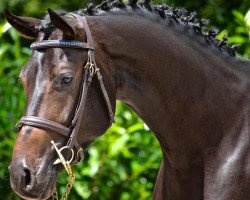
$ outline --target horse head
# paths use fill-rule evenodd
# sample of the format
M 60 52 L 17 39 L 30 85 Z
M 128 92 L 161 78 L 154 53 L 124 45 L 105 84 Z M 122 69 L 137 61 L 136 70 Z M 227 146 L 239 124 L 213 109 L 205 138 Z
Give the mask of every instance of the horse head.
M 63 13 L 59 14 L 49 9 L 49 15 L 43 20 L 25 17 L 16 16 L 6 10 L 5 14 L 8 21 L 16 30 L 26 37 L 32 38 L 36 38 L 36 43 L 34 43 L 32 55 L 27 63 L 22 69 L 20 73 L 20 77 L 25 91 L 27 101 L 26 106 L 25 117 L 21 119 L 20 128 L 15 145 L 12 159 L 9 169 L 12 187 L 22 198 L 43 199 L 48 198 L 51 194 L 56 183 L 56 177 L 58 172 L 62 170 L 62 165 L 58 164 L 54 164 L 57 158 L 55 149 L 50 142 L 55 140 L 55 144 L 59 149 L 72 142 L 71 133 L 75 131 L 74 142 L 72 146 L 72 151 L 77 151 L 79 146 L 84 149 L 97 137 L 103 133 L 110 125 L 110 121 L 104 99 L 109 102 L 108 103 L 110 113 L 115 106 L 115 86 L 112 77 L 105 77 L 104 82 L 107 89 L 107 93 L 102 81 L 101 88 L 98 82 L 97 77 L 92 75 L 99 73 L 98 78 L 103 79 L 99 72 L 92 71 L 85 72 L 84 68 L 91 58 L 88 54 L 93 54 L 93 50 L 87 45 L 88 41 L 86 29 L 88 25 L 81 22 L 74 15 Z M 106 75 L 107 71 L 103 63 L 105 63 L 103 52 L 97 51 L 95 56 L 98 58 L 97 62 Z M 89 92 L 83 98 L 85 102 L 84 110 L 80 110 L 83 92 L 86 93 L 83 87 L 89 87 Z M 36 44 L 43 44 L 44 41 L 59 41 L 52 49 L 48 44 L 42 47 Z M 94 78 L 92 84 L 84 80 L 88 78 L 90 73 Z M 70 151 L 65 151 L 65 159 L 69 159 L 70 155 Z M 81 48 L 74 48 L 75 43 L 85 45 Z M 63 137 L 61 133 L 66 128 L 66 133 Z M 74 117 L 81 112 L 81 117 Z M 67 41 L 66 45 L 60 41 Z M 110 103 L 107 95 L 108 94 L 110 98 Z M 78 126 L 76 131 L 74 126 Z M 80 145 L 75 145 L 76 141 Z M 82 86 L 86 84 L 89 86 Z

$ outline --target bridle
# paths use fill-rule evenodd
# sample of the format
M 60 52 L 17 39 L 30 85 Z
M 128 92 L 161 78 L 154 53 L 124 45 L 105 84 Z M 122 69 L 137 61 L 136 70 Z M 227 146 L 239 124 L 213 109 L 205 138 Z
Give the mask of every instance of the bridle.
M 46 119 L 34 116 L 23 116 L 20 120 L 18 124 L 18 128 L 21 128 L 23 126 L 30 126 L 55 132 L 63 136 L 68 138 L 66 146 L 62 147 L 60 151 L 64 148 L 69 148 L 72 152 L 72 156 L 71 163 L 77 163 L 83 159 L 83 150 L 77 140 L 77 136 L 79 132 L 80 126 L 82 119 L 83 113 L 87 98 L 88 90 L 90 85 L 92 81 L 93 76 L 96 75 L 99 81 L 102 93 L 107 106 L 108 111 L 110 118 L 110 126 L 114 121 L 114 115 L 110 101 L 105 87 L 103 82 L 103 78 L 101 74 L 100 70 L 97 66 L 95 59 L 94 50 L 94 45 L 91 33 L 86 18 L 82 16 L 75 14 L 71 14 L 82 23 L 86 33 L 87 38 L 87 42 L 74 41 L 52 40 L 48 40 L 38 41 L 31 44 L 31 49 L 34 50 L 49 48 L 72 48 L 79 49 L 88 50 L 88 59 L 86 64 L 84 70 L 80 92 L 76 109 L 72 120 L 69 127 L 67 127 L 59 123 Z M 58 150 L 54 144 L 53 144 L 57 151 Z

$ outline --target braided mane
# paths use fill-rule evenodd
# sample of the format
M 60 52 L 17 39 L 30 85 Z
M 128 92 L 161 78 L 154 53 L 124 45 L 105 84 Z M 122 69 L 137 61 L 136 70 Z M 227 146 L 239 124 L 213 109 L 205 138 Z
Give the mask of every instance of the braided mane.
M 122 0 L 118 0 L 112 1 L 104 0 L 102 3 L 96 6 L 92 3 L 89 3 L 86 8 L 74 12 L 80 15 L 87 15 L 91 16 L 107 14 L 121 11 L 123 12 L 127 12 L 131 11 L 139 15 L 143 14 L 143 16 L 149 14 L 149 12 L 161 18 L 165 22 L 166 26 L 176 27 L 181 30 L 185 30 L 186 32 L 192 30 L 196 35 L 200 36 L 205 39 L 206 44 L 214 46 L 222 52 L 224 52 L 232 56 L 236 55 L 236 51 L 240 45 L 236 44 L 230 45 L 227 43 L 228 37 L 226 34 L 221 40 L 217 39 L 218 31 L 217 29 L 209 29 L 208 27 L 209 21 L 205 19 L 197 19 L 197 12 L 189 12 L 183 8 L 177 8 L 171 7 L 165 4 L 158 5 L 154 5 L 150 4 L 150 0 L 144 0 L 140 2 L 137 0 L 129 0 L 128 3 L 124 3 Z M 40 27 L 39 30 L 44 31 L 48 33 L 51 32 L 52 24 L 48 22 L 47 27 Z M 59 14 L 66 15 L 67 13 L 59 10 Z

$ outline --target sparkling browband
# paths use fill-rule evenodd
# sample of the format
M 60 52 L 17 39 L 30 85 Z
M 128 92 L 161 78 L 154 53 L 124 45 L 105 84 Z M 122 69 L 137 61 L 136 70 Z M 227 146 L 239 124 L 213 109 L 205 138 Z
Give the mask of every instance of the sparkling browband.
M 91 45 L 90 44 L 78 41 L 71 41 L 53 40 L 45 40 L 41 41 L 33 42 L 30 46 L 30 48 L 34 50 L 38 49 L 49 48 L 70 48 L 85 49 L 89 49 L 94 50 L 94 47 Z

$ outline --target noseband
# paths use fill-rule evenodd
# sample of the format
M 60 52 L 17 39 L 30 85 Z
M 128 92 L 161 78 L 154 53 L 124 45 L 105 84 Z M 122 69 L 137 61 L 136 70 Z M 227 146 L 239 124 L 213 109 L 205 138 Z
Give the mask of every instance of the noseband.
M 74 150 L 74 158 L 72 163 L 76 163 L 82 160 L 83 156 L 83 150 L 77 141 L 77 136 L 79 132 L 80 126 L 87 97 L 88 90 L 91 83 L 94 75 L 97 75 L 100 85 L 102 93 L 106 103 L 110 118 L 110 125 L 114 120 L 114 115 L 110 101 L 105 87 L 103 82 L 103 78 L 97 65 L 95 60 L 94 51 L 94 45 L 91 33 L 86 18 L 76 14 L 71 14 L 78 20 L 82 23 L 86 33 L 87 39 L 87 43 L 78 41 L 47 40 L 39 41 L 32 43 L 30 47 L 33 50 L 49 48 L 72 48 L 88 50 L 88 60 L 84 68 L 84 72 L 77 105 L 74 116 L 69 127 L 67 127 L 59 123 L 46 119 L 34 116 L 23 116 L 20 120 L 18 124 L 19 128 L 26 125 L 35 127 L 55 132 L 63 136 L 68 138 L 66 147 Z

